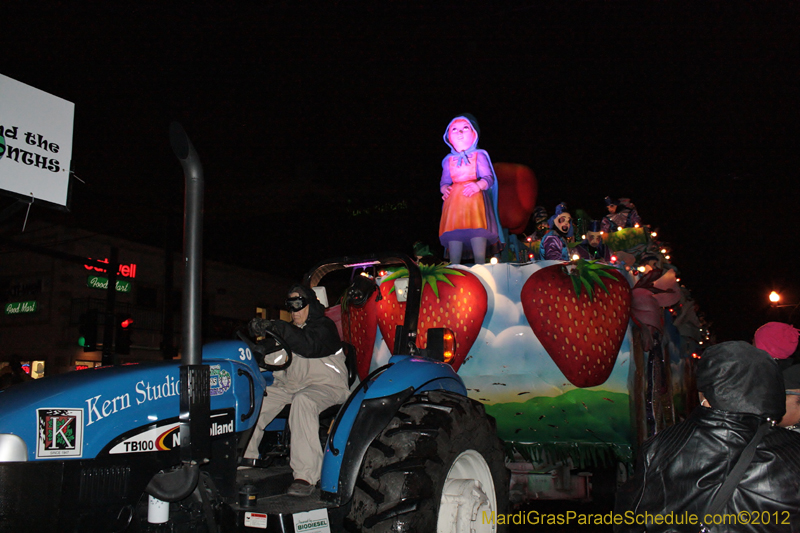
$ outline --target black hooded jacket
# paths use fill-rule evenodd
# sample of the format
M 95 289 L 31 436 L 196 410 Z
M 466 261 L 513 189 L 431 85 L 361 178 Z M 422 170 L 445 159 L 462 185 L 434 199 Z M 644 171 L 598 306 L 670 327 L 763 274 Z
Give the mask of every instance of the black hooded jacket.
M 320 358 L 332 355 L 341 349 L 341 343 L 335 323 L 324 314 L 324 308 L 317 298 L 314 290 L 304 286 L 296 285 L 287 293 L 297 292 L 309 300 L 309 314 L 305 326 L 301 328 L 289 323 L 277 320 L 272 323 L 272 327 L 287 343 L 290 349 L 306 358 Z
M 745 447 L 765 419 L 780 420 L 785 408 L 784 385 L 778 366 L 767 353 L 741 341 L 718 344 L 706 350 L 698 365 L 697 384 L 708 400 L 711 408 L 701 406 L 694 410 L 688 419 L 660 432 L 642 445 L 633 477 L 617 494 L 615 512 L 623 517 L 624 522 L 615 526 L 614 532 L 699 532 L 699 523 L 686 523 L 686 514 L 693 515 L 711 531 L 730 532 L 800 531 L 800 434 L 777 427 L 770 428 L 756 450 L 756 454 L 720 517 L 705 517 L 706 511 Z M 653 523 L 655 515 L 672 517 L 671 524 Z M 646 519 L 645 512 L 651 515 L 648 525 L 629 523 Z

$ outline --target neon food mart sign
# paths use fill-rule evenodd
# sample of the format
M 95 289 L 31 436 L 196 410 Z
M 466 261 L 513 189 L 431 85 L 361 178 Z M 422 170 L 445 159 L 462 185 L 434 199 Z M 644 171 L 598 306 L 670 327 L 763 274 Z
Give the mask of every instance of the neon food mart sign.
M 119 265 L 119 268 L 117 274 L 121 276 L 131 278 L 131 279 L 135 278 L 136 272 L 136 264 L 130 264 L 126 265 Z M 88 265 L 84 265 L 84 268 L 88 270 L 93 270 L 98 272 L 105 273 L 106 269 L 99 267 Z M 94 260 L 99 262 L 109 264 L 108 258 L 100 260 Z M 90 260 L 93 258 L 89 258 Z
M 107 290 L 109 281 L 107 278 L 93 275 L 90 275 L 87 279 L 87 286 L 91 288 L 102 289 Z M 115 287 L 117 292 L 127 293 L 131 292 L 131 282 L 122 280 L 116 280 Z
M 4 312 L 7 315 L 34 313 L 37 311 L 37 301 L 15 302 L 6 304 Z

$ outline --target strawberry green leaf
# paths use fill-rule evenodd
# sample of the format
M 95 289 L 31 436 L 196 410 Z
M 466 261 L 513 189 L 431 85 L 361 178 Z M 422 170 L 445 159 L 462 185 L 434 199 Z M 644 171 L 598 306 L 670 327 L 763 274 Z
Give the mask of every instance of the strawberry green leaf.
M 579 276 L 575 275 L 570 275 L 570 278 L 573 284 L 573 287 L 578 297 L 580 296 L 581 288 L 581 281 Z
M 400 278 L 407 277 L 409 276 L 408 270 L 405 268 L 401 268 L 387 276 L 382 280 L 383 282 L 390 281 Z
M 430 285 L 437 299 L 439 298 L 438 289 L 438 283 L 443 282 L 452 287 L 454 285 L 447 276 L 464 276 L 463 272 L 447 267 L 448 263 L 441 263 L 434 265 L 423 264 L 419 265 L 422 278 L 422 285 L 421 290 L 424 290 L 426 284 Z M 382 280 L 382 283 L 400 278 L 409 277 L 408 268 L 400 268 Z M 395 289 L 393 286 L 388 293 L 391 294 Z
M 593 299 L 594 291 L 592 286 L 590 282 L 584 278 L 579 278 L 585 288 L 588 295 L 590 301 L 594 300 Z
M 585 288 L 590 299 L 592 301 L 595 287 L 599 286 L 604 292 L 609 293 L 608 289 L 602 278 L 618 279 L 609 271 L 617 269 L 615 267 L 593 260 L 587 261 L 583 259 L 578 259 L 574 264 L 574 268 L 571 273 L 571 277 L 576 295 L 580 296 L 581 290 Z
M 605 285 L 600 277 L 596 272 L 592 271 L 587 271 L 586 276 L 587 281 L 592 285 L 592 287 L 596 286 L 600 286 L 606 293 L 609 293 Z

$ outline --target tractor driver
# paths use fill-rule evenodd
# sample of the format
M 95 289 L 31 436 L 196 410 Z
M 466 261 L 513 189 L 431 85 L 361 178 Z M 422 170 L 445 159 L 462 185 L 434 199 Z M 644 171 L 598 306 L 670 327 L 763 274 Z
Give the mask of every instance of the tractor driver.
M 257 423 L 244 455 L 244 459 L 258 459 L 259 453 L 258 448 L 265 428 L 287 404 L 291 404 L 288 422 L 292 434 L 290 454 L 290 466 L 293 472 L 294 481 L 287 490 L 287 494 L 297 496 L 307 496 L 311 494 L 321 475 L 323 453 L 319 437 L 319 413 L 327 408 L 345 401 L 349 391 L 345 357 L 335 323 L 324 315 L 324 307 L 318 300 L 313 289 L 296 284 L 289 291 L 285 306 L 291 311 L 292 323 L 255 318 L 249 323 L 250 333 L 256 336 L 263 336 L 266 330 L 271 330 L 284 340 L 293 353 L 294 357 L 289 367 L 282 371 L 274 372 L 274 383 L 267 388 Z

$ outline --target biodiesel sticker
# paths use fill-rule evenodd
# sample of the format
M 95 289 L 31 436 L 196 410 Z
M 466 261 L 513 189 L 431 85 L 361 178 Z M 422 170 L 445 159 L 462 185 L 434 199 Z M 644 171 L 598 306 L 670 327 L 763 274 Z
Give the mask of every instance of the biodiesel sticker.
M 295 513 L 292 515 L 295 528 L 295 533 L 304 533 L 308 532 L 319 533 L 330 533 L 330 526 L 327 509 L 323 508 L 307 512 Z
M 224 394 L 230 387 L 232 382 L 230 373 L 226 370 L 222 369 L 220 365 L 212 365 L 210 368 L 210 396 L 218 396 Z
M 36 458 L 69 457 L 81 457 L 83 444 L 83 409 L 66 409 L 45 408 L 37 410 L 37 435 Z

